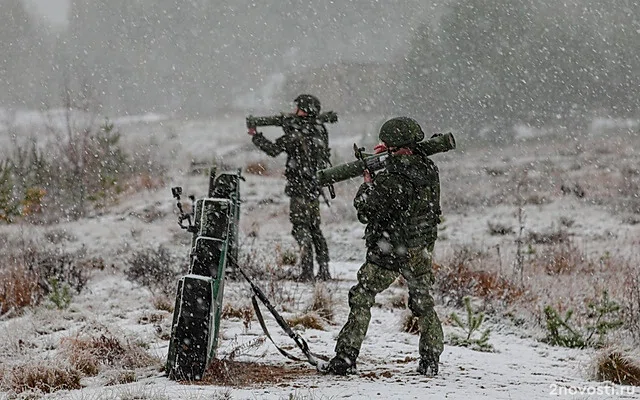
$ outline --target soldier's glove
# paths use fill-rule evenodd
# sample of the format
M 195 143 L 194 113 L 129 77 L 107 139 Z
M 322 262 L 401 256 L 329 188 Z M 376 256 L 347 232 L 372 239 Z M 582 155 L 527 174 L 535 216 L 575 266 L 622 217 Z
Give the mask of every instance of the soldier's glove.
M 377 154 L 382 153 L 388 150 L 388 148 L 386 144 L 384 143 L 380 143 L 375 146 L 374 147 L 374 153 Z
M 412 155 L 413 153 L 413 151 L 409 148 L 401 148 L 396 151 L 393 152 L 394 155 Z
M 256 128 L 255 127 L 252 127 L 248 128 L 248 133 L 250 136 L 254 136 L 257 132 Z

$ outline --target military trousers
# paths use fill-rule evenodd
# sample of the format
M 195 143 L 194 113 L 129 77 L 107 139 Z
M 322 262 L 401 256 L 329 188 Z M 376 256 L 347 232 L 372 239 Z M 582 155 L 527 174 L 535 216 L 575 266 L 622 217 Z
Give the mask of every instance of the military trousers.
M 321 221 L 319 203 L 319 199 L 311 200 L 301 197 L 290 197 L 290 212 L 289 217 L 292 224 L 292 235 L 300 247 L 301 252 L 300 257 L 301 275 L 301 279 L 308 280 L 312 280 L 314 276 L 313 260 L 314 248 L 318 267 L 318 277 L 322 279 L 330 279 L 329 268 L 328 269 L 329 258 L 328 247 L 320 227 Z
M 409 249 L 407 261 L 394 266 L 382 267 L 369 261 L 362 265 L 357 274 L 357 284 L 350 289 L 349 296 L 350 312 L 346 323 L 339 334 L 335 349 L 337 357 L 342 357 L 355 362 L 360 352 L 362 343 L 367 333 L 371 317 L 371 308 L 374 304 L 376 295 L 386 289 L 402 274 L 407 283 L 409 292 L 408 307 L 417 319 L 420 331 L 419 346 L 419 353 L 421 357 L 434 357 L 438 359 L 443 350 L 443 330 L 439 319 L 434 307 L 434 301 L 429 291 L 434 282 L 434 276 L 432 268 L 432 254 L 435 243 L 431 243 L 425 247 Z

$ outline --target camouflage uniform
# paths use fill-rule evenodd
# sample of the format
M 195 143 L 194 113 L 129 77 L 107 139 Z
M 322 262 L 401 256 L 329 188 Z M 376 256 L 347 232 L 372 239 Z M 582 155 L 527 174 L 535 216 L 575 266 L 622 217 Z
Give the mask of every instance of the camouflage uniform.
M 349 296 L 350 311 L 348 320 L 340 332 L 335 349 L 336 357 L 328 364 L 328 372 L 343 374 L 354 372 L 356 360 L 367 331 L 371 316 L 370 310 L 375 301 L 375 296 L 387 288 L 401 275 L 405 278 L 409 289 L 409 307 L 414 316 L 418 318 L 420 330 L 419 351 L 421 362 L 437 370 L 438 359 L 443 350 L 443 334 L 441 325 L 434 308 L 434 301 L 429 291 L 434 282 L 432 267 L 432 254 L 437 236 L 437 226 L 440 214 L 440 190 L 438 170 L 435 164 L 428 158 L 419 154 L 409 155 L 395 155 L 388 158 L 386 170 L 378 174 L 371 183 L 363 183 L 354 200 L 360 222 L 367 224 L 365 235 L 367 250 L 366 261 L 357 274 L 358 283 L 350 289 Z
M 258 132 L 252 138 L 253 143 L 271 157 L 275 157 L 285 151 L 287 155 L 285 174 L 287 181 L 285 189 L 285 194 L 290 197 L 290 213 L 289 218 L 293 226 L 292 231 L 293 236 L 301 248 L 300 263 L 302 270 L 300 280 L 313 280 L 313 250 L 315 246 L 316 257 L 319 267 L 318 278 L 323 280 L 330 279 L 328 266 L 329 258 L 327 243 L 320 228 L 319 193 L 319 188 L 316 181 L 316 173 L 318 169 L 327 168 L 329 161 L 328 132 L 323 124 L 318 124 L 313 117 L 292 117 L 286 119 L 283 125 L 284 135 L 272 142 Z

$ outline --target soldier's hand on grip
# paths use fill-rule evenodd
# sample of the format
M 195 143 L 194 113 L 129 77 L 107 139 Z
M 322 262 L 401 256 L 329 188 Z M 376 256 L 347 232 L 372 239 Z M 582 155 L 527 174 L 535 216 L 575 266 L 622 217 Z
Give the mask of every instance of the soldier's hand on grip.
M 374 153 L 377 154 L 387 151 L 388 149 L 385 143 L 380 143 L 375 146 L 374 147 Z
M 252 127 L 248 128 L 248 133 L 250 136 L 254 136 L 257 132 L 256 128 L 255 127 Z

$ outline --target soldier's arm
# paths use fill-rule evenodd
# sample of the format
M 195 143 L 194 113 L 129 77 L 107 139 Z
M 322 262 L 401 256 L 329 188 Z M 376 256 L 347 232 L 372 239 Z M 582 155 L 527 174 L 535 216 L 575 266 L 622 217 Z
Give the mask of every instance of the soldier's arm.
M 409 206 L 408 200 L 412 198 L 412 189 L 411 185 L 404 185 L 401 179 L 396 176 L 391 176 L 387 174 L 380 174 L 375 178 L 373 183 L 364 183 L 360 188 L 354 199 L 354 206 L 357 211 L 358 218 L 362 224 L 381 219 L 387 219 L 391 214 L 404 212 Z
M 252 142 L 259 148 L 263 151 L 268 155 L 272 157 L 276 157 L 285 150 L 284 141 L 284 137 L 280 137 L 274 142 L 272 142 L 264 136 L 261 132 L 257 132 L 252 138 Z

